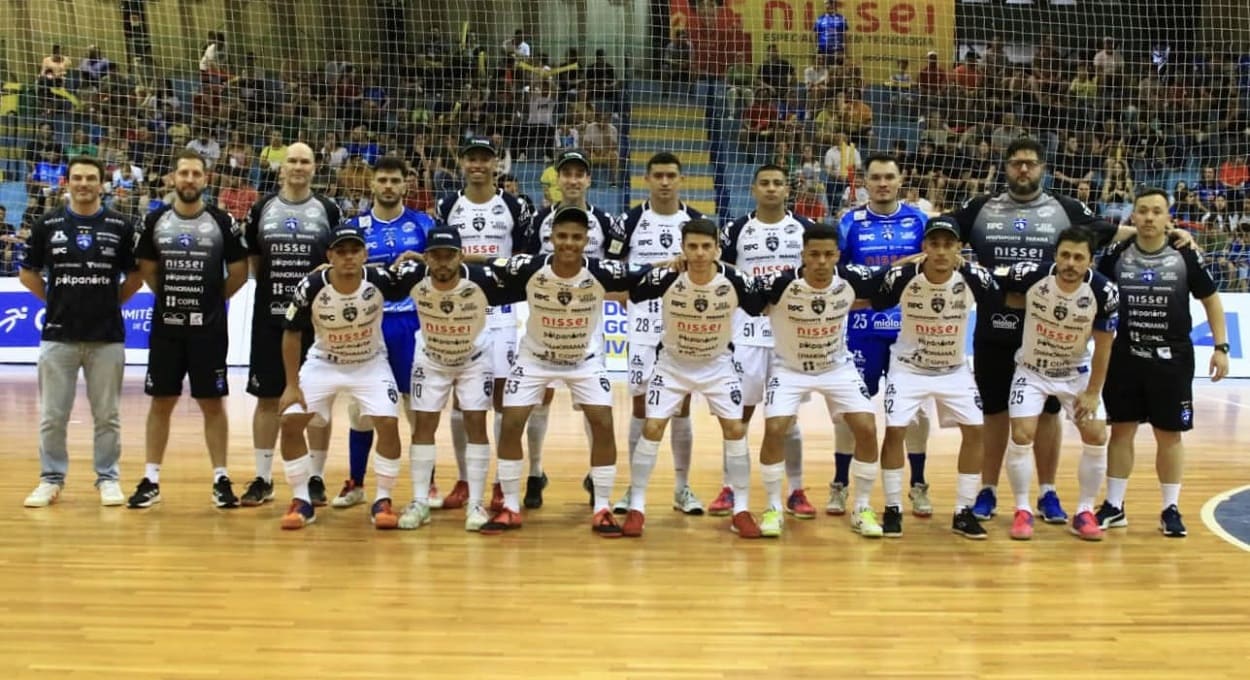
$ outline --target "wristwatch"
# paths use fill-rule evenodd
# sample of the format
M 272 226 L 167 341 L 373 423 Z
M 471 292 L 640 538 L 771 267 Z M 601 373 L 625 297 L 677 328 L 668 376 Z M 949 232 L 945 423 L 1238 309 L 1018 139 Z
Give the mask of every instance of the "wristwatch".
M 1214 350 L 1226 354 L 1230 352 L 1231 347 L 1229 343 L 1225 342 L 1226 343 L 1219 343 L 1214 345 Z

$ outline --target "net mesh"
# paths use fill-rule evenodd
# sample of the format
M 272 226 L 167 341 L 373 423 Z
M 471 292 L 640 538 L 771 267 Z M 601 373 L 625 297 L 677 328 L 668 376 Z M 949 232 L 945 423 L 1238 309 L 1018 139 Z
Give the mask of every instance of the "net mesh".
M 237 214 L 277 180 L 270 168 L 289 142 L 307 141 L 321 157 L 318 185 L 352 213 L 368 206 L 366 167 L 383 154 L 398 154 L 413 167 L 409 204 L 425 209 L 460 185 L 454 150 L 467 134 L 489 134 L 509 150 L 501 167 L 537 205 L 559 198 L 547 162 L 561 146 L 584 146 L 596 160 L 591 202 L 614 213 L 645 199 L 644 162 L 657 151 L 675 152 L 684 163 L 683 199 L 705 212 L 726 220 L 750 209 L 749 178 L 755 166 L 769 161 L 791 169 L 793 208 L 806 216 L 830 220 L 863 198 L 860 163 L 871 152 L 897 153 L 906 173 L 905 198 L 937 213 L 979 192 L 1002 190 L 1000 152 L 1017 135 L 1031 135 L 1047 143 L 1050 188 L 1081 198 L 1112 219 L 1125 219 L 1134 189 L 1147 184 L 1170 190 L 1178 222 L 1195 230 L 1224 289 L 1245 290 L 1250 207 L 1244 196 L 1250 112 L 1250 5 L 1240 2 L 1168 3 L 1122 0 L 530 0 L 513 3 L 358 0 L 10 0 L 0 5 L 0 81 L 0 167 L 6 222 L 21 227 L 57 200 L 58 173 L 69 155 L 94 152 L 115 171 L 108 200 L 118 209 L 139 214 L 167 195 L 171 153 L 189 144 L 215 160 L 211 196 Z M 6 238 L 3 269 L 10 272 L 21 245 Z

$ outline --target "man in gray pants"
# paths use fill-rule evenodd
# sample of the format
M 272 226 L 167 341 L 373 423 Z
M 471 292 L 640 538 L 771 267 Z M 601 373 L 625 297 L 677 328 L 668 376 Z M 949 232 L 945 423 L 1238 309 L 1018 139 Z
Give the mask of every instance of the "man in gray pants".
M 135 269 L 133 228 L 129 218 L 102 207 L 104 166 L 97 158 L 79 157 L 70 160 L 68 173 L 69 205 L 52 209 L 33 227 L 26 257 L 19 274 L 21 283 L 46 304 L 38 364 L 41 414 L 40 425 L 41 482 L 25 500 L 25 507 L 45 507 L 58 500 L 68 469 L 66 430 L 74 400 L 79 369 L 84 373 L 94 424 L 94 464 L 101 505 L 116 506 L 126 502 L 117 477 L 120 448 L 119 404 L 124 363 L 124 331 L 120 305 L 141 287 L 143 281 Z

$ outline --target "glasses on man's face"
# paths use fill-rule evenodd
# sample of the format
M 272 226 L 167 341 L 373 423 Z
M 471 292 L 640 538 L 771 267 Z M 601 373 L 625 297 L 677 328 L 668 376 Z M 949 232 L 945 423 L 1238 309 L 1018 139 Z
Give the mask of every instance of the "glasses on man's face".
M 1044 163 L 1038 160 L 1009 160 L 1007 164 L 1010 168 L 1020 170 L 1031 171 L 1044 165 Z

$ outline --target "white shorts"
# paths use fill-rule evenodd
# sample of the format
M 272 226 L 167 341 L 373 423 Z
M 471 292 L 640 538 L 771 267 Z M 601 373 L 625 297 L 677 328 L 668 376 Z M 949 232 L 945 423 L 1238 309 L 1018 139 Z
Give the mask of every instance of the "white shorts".
M 679 412 L 686 396 L 693 393 L 701 394 L 706 400 L 713 415 L 721 418 L 741 419 L 743 414 L 741 383 L 731 356 L 727 354 L 720 358 L 700 364 L 688 364 L 672 361 L 667 353 L 662 353 L 658 360 L 647 392 L 646 418 L 669 419 Z
M 765 400 L 765 388 L 768 378 L 773 356 L 773 348 L 769 347 L 740 345 L 735 345 L 733 356 L 742 385 L 743 401 L 744 406 L 756 406 Z
M 1053 396 L 1059 401 L 1070 420 L 1075 420 L 1075 404 L 1077 396 L 1088 387 L 1089 373 L 1081 373 L 1072 378 L 1060 379 L 1048 378 L 1028 369 L 1017 366 L 1014 373 L 1008 401 L 1009 418 L 1023 418 L 1039 416 L 1043 411 L 1044 402 L 1048 396 Z M 1106 420 L 1105 407 L 1100 397 L 1097 409 L 1093 416 L 1095 420 Z
M 552 367 L 524 357 L 517 358 L 504 385 L 503 407 L 536 406 L 541 405 L 546 387 L 561 382 L 569 388 L 574 405 L 609 406 L 613 404 L 612 386 L 601 356 L 596 357 L 576 367 Z
M 505 379 L 510 375 L 512 364 L 515 360 L 517 348 L 517 333 L 514 327 L 497 327 L 495 328 L 487 328 L 484 332 L 488 334 L 488 338 L 484 352 L 488 357 L 488 362 L 493 378 L 499 380 Z
M 889 368 L 884 397 L 884 407 L 887 427 L 907 427 L 931 398 L 935 401 L 939 421 L 943 426 L 954 425 L 983 425 L 982 401 L 971 369 L 965 365 L 951 373 L 936 375 L 918 373 L 897 362 L 892 362 Z
M 492 398 L 494 383 L 490 356 L 485 351 L 465 365 L 458 367 L 446 367 L 430 359 L 418 345 L 414 357 L 411 384 L 411 410 L 426 412 L 442 412 L 454 390 L 461 411 L 488 411 L 492 409 Z
M 842 413 L 875 412 L 867 388 L 854 362 L 848 362 L 827 372 L 818 374 L 806 374 L 790 370 L 779 362 L 773 364 L 764 401 L 766 418 L 797 415 L 800 404 L 809 393 L 818 393 L 824 397 L 831 417 L 835 417 Z
M 635 344 L 631 342 L 628 349 L 628 367 L 629 389 L 631 396 L 636 397 L 648 394 L 649 386 L 656 366 L 658 348 L 654 345 Z
M 307 411 L 296 404 L 288 408 L 285 413 L 314 413 L 314 424 L 330 423 L 334 400 L 340 392 L 346 393 L 357 402 L 360 415 L 367 416 L 397 418 L 399 395 L 398 389 L 385 354 L 380 354 L 369 361 L 358 364 L 336 364 L 314 357 L 309 357 L 299 371 L 300 387 L 304 395 Z

